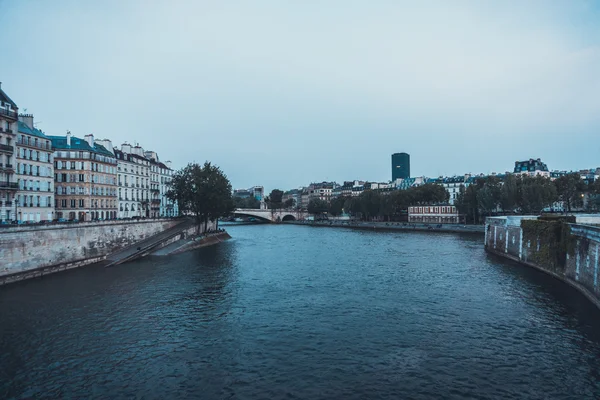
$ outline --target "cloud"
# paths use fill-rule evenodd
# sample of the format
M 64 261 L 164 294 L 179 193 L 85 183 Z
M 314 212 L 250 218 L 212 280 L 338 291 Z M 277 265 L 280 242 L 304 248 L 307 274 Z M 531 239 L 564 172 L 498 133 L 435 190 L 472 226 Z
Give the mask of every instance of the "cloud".
M 57 134 L 67 129 L 110 137 L 117 143 L 134 140 L 181 165 L 190 160 L 211 159 L 223 167 L 237 187 L 259 184 L 289 188 L 324 178 L 389 180 L 389 155 L 397 150 L 412 153 L 413 173 L 429 175 L 507 170 L 517 158 L 542 157 L 553 168 L 583 168 L 597 163 L 599 114 L 600 29 L 597 24 L 599 13 L 592 2 L 461 2 L 430 1 L 420 2 L 376 1 L 286 2 L 136 1 L 93 3 L 63 1 L 50 4 L 24 2 L 6 9 L 2 21 L 18 40 L 3 45 L 3 54 L 16 54 L 6 73 L 4 88 L 43 121 L 43 128 Z

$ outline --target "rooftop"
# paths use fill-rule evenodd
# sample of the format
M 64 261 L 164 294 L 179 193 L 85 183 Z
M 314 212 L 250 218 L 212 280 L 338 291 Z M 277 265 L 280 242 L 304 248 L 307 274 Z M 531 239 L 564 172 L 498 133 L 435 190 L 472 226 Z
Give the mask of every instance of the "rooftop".
M 94 152 L 100 154 L 113 158 L 116 157 L 103 146 L 99 144 L 95 143 L 92 148 L 86 140 L 78 138 L 74 136 L 71 137 L 70 146 L 67 145 L 67 136 L 47 136 L 52 142 L 52 147 L 56 150 L 77 150 Z
M 31 128 L 21 121 L 18 121 L 18 132 L 21 133 L 38 137 L 46 139 L 49 139 L 49 137 L 45 135 L 42 131 L 36 128 L 31 129 Z

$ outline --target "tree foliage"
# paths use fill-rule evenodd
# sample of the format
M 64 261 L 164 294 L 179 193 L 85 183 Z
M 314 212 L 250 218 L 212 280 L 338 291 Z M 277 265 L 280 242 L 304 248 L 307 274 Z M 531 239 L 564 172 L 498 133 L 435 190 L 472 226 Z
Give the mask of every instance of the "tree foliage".
M 518 206 L 521 212 L 527 214 L 538 214 L 545 208 L 552 206 L 558 199 L 556 188 L 551 180 L 542 176 L 528 177 L 530 176 L 522 176 L 517 180 L 519 191 L 518 189 L 519 197 Z
M 577 173 L 572 173 L 561 176 L 554 181 L 559 199 L 564 203 L 568 212 L 571 212 L 573 206 L 580 206 L 583 202 L 583 195 L 584 185 L 579 174 Z
M 340 196 L 331 200 L 328 211 L 330 215 L 334 216 L 338 216 L 342 214 L 344 211 L 346 202 L 351 198 L 344 196 Z
M 283 198 L 284 192 L 278 189 L 273 189 L 270 193 L 265 199 L 265 201 L 270 209 L 276 210 L 278 209 L 282 209 L 284 205 L 283 202 Z
M 329 206 L 327 202 L 318 198 L 314 198 L 309 201 L 308 205 L 307 210 L 310 214 L 317 215 L 325 214 L 328 210 Z
M 233 199 L 235 208 L 246 209 L 259 209 L 260 207 L 260 201 L 255 198 L 256 197 L 251 196 L 246 198 L 234 197 Z
M 202 222 L 206 231 L 209 220 L 216 221 L 221 217 L 228 215 L 234 208 L 234 203 L 232 197 L 232 187 L 227 177 L 218 166 L 205 162 L 202 166 L 196 163 L 191 163 L 182 169 L 174 173 L 167 196 L 170 200 L 177 201 L 181 214 L 190 214 L 194 216 L 199 230 Z

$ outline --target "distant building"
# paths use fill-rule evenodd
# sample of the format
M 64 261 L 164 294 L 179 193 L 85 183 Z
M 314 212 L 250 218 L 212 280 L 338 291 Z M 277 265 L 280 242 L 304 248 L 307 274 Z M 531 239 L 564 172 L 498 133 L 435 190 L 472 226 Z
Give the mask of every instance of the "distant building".
M 544 163 L 539 159 L 531 159 L 524 161 L 516 161 L 514 171 L 515 174 L 520 174 L 532 176 L 543 176 L 550 177 L 550 173 L 546 164 Z
M 336 187 L 340 185 L 334 182 L 321 182 L 319 183 L 311 183 L 308 188 L 308 194 L 309 200 L 315 198 L 325 201 L 329 203 L 333 196 L 333 192 Z
M 395 153 L 391 155 L 392 169 L 392 181 L 396 181 L 398 179 L 405 179 L 410 178 L 410 155 L 406 153 Z
M 455 206 L 449 205 L 431 205 L 427 206 L 412 206 L 408 208 L 408 214 L 409 222 L 414 223 L 459 223 L 459 215 Z
M 468 180 L 469 174 L 464 176 L 459 176 L 447 177 L 441 178 L 439 183 L 443 186 L 448 193 L 449 197 L 448 201 L 450 205 L 454 204 L 460 193 L 461 187 L 465 187 L 465 182 L 467 178 Z
M 253 197 L 258 201 L 262 202 L 264 198 L 264 186 L 254 186 L 248 189 L 236 189 L 233 193 L 233 197 L 235 197 L 243 199 Z
M 294 204 L 293 203 L 293 208 L 301 208 L 302 202 L 302 188 L 298 188 L 300 189 L 294 189 L 284 192 L 282 199 L 284 203 L 289 200 L 293 200 Z

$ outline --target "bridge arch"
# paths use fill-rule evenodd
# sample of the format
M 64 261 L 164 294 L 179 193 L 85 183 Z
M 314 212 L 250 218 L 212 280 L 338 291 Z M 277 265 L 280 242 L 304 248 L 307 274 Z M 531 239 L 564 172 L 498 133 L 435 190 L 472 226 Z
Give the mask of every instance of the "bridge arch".
M 281 219 L 282 222 L 295 221 L 296 221 L 296 217 L 295 216 L 290 214 L 285 214 Z

